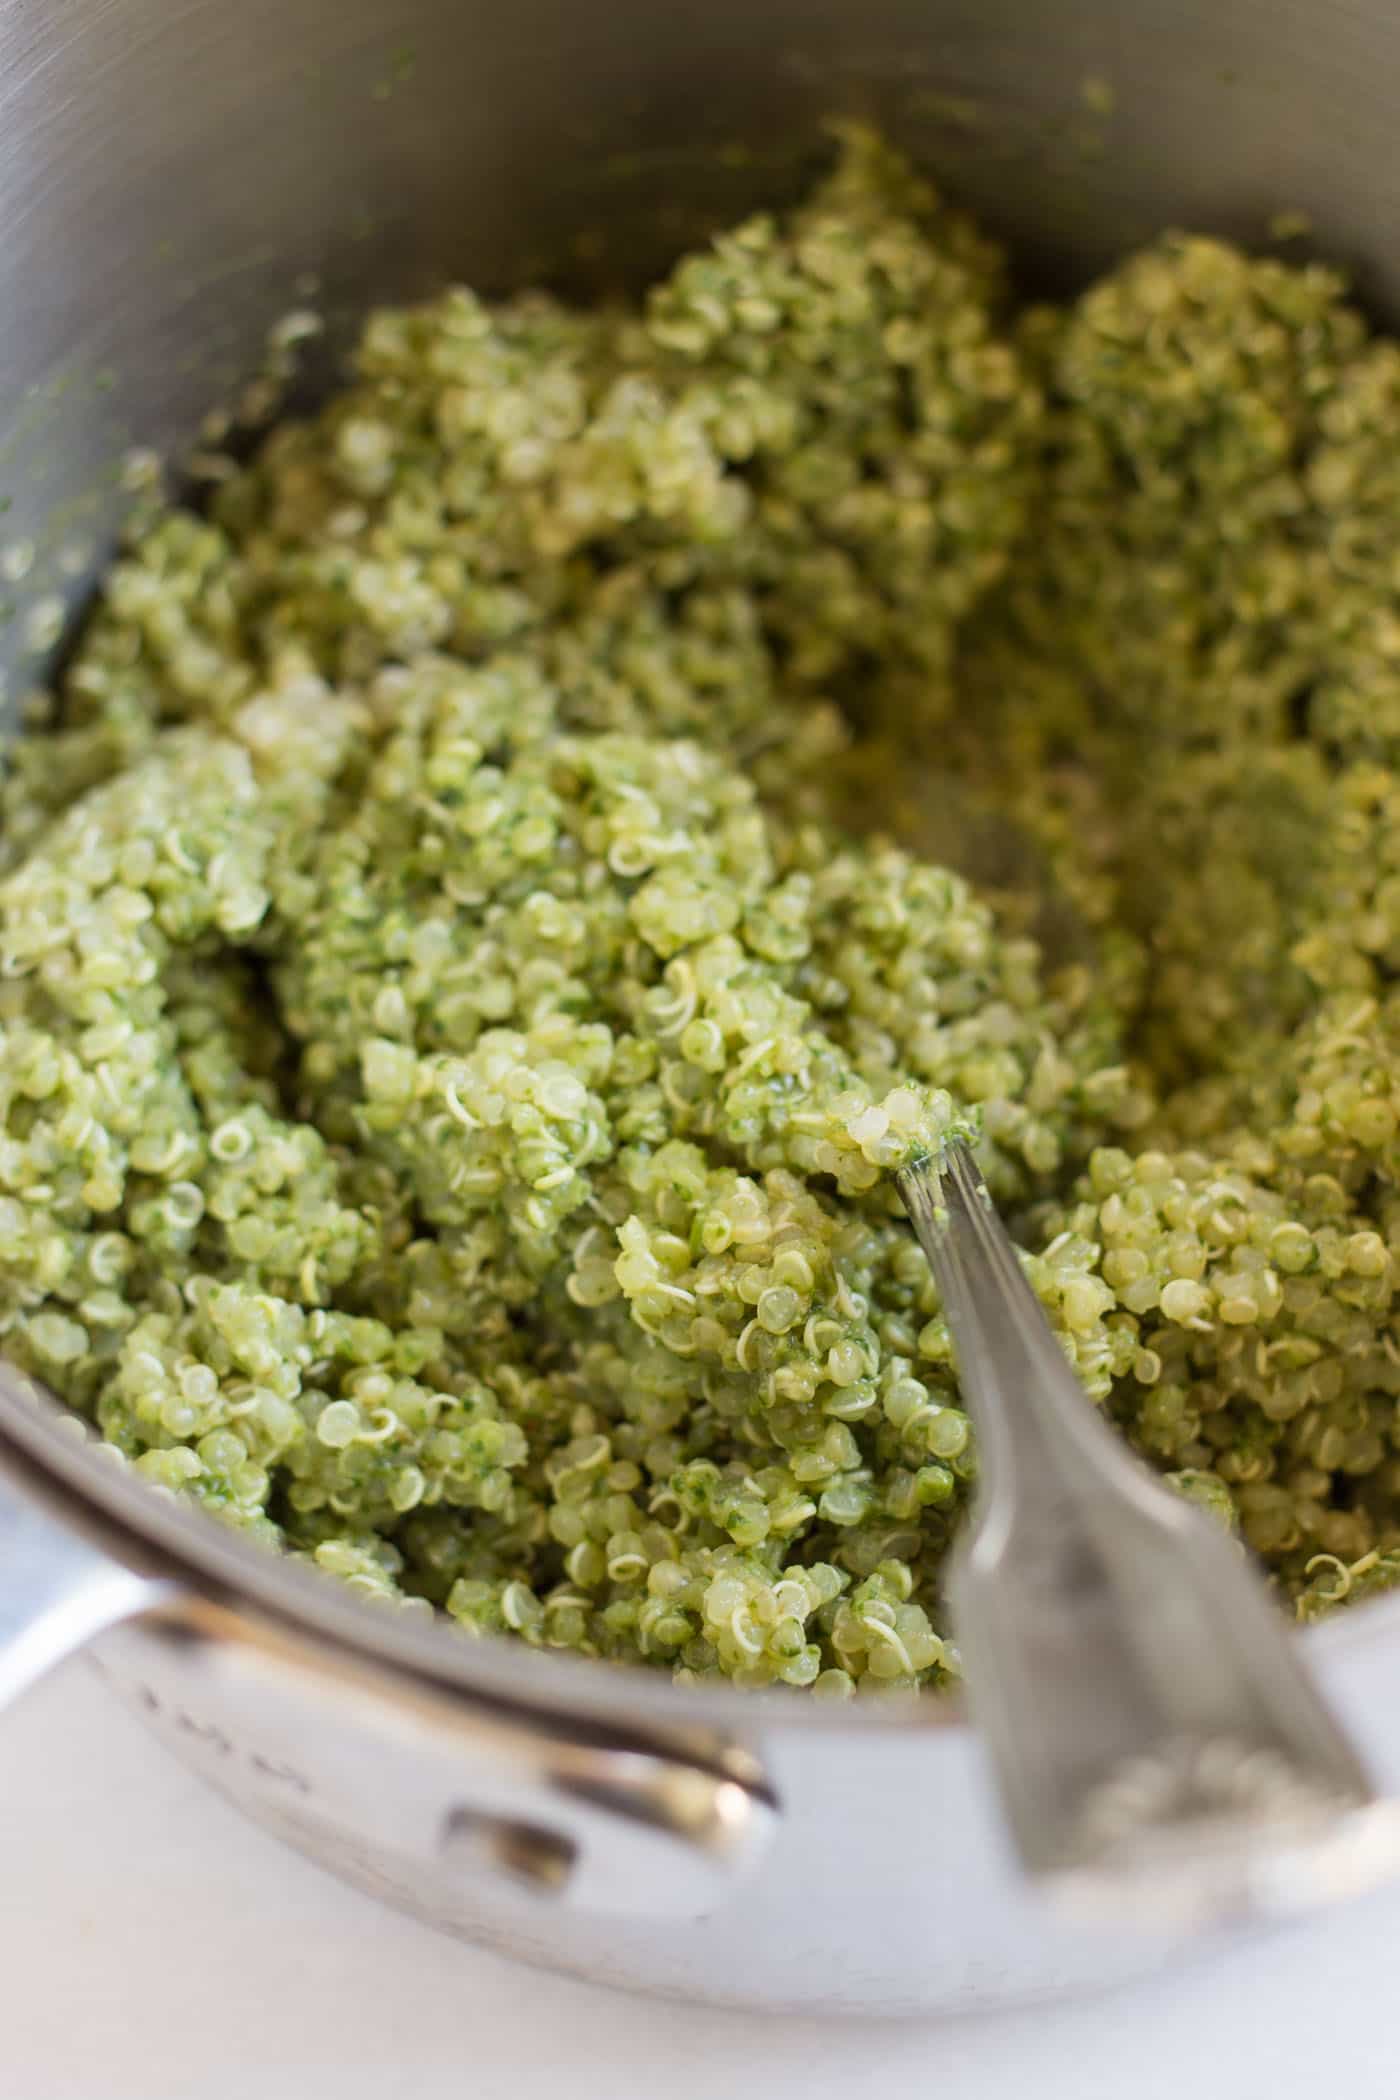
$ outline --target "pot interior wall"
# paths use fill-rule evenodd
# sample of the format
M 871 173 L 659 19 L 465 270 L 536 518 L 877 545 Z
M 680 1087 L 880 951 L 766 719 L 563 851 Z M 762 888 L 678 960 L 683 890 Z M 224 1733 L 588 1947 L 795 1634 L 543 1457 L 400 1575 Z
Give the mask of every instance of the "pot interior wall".
M 833 111 L 875 117 L 1012 243 L 1028 285 L 1070 283 L 1166 222 L 1220 229 L 1259 244 L 1278 208 L 1306 210 L 1319 250 L 1349 261 L 1374 308 L 1400 310 L 1400 258 L 1391 239 L 1400 193 L 1391 119 L 1400 64 L 1400 15 L 1378 0 L 938 0 L 721 0 L 690 10 L 636 0 L 199 0 L 0 0 L 0 186 L 7 224 L 0 279 L 0 546 L 34 543 L 36 556 L 20 584 L 6 583 L 0 649 L 12 699 L 43 673 L 44 599 L 82 600 L 123 505 L 117 462 L 133 445 L 179 455 L 206 411 L 256 366 L 268 326 L 311 296 L 333 324 L 309 383 L 324 384 L 358 314 L 373 300 L 416 295 L 454 275 L 493 289 L 541 278 L 582 287 L 646 277 L 699 231 L 798 188 Z

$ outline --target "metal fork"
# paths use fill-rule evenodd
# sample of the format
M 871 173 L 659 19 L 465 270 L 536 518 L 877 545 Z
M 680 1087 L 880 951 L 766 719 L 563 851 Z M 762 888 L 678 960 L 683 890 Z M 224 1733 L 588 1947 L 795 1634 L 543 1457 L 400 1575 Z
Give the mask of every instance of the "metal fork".
M 967 1668 L 969 1692 L 1023 1867 L 1075 1906 L 1177 1928 L 1304 1910 L 1367 1886 L 1400 1868 L 1400 1805 L 1379 1800 L 1345 1734 L 1320 1697 L 1278 1608 L 1239 1544 L 1214 1520 L 1154 1477 L 1112 1432 L 1085 1395 L 1026 1277 L 967 1146 L 899 1174 L 899 1192 L 934 1273 L 957 1352 L 963 1392 L 979 1438 L 980 1482 L 972 1528 L 954 1558 L 949 1597 Z

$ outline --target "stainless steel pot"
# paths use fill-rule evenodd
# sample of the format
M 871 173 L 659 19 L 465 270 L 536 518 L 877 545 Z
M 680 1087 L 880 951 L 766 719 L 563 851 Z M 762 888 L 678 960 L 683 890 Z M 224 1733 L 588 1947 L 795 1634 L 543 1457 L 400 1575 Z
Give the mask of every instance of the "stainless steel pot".
M 546 274 L 582 285 L 643 275 L 705 226 L 797 187 L 825 114 L 876 115 L 1017 247 L 1031 281 L 1073 281 L 1167 220 L 1261 239 L 1276 208 L 1307 210 L 1320 251 L 1352 261 L 1373 307 L 1400 313 L 1393 112 L 1400 83 L 1400 15 L 1378 0 L 768 0 L 681 10 L 638 0 L 64 0 L 0 0 L 0 376 L 0 531 L 37 549 L 0 643 L 16 697 L 33 674 L 57 596 L 75 605 L 101 562 L 123 499 L 115 463 L 131 444 L 177 454 L 313 277 L 335 349 L 368 300 L 412 295 L 454 273 L 491 288 Z M 0 1377 L 0 1701 L 79 1646 L 170 1746 L 255 1817 L 336 1871 L 448 1930 L 615 1984 L 731 2004 L 888 2012 L 955 2009 L 1107 1981 L 1162 1958 L 1160 1937 L 1072 1929 L 1040 1910 L 1011 1867 L 973 1735 L 950 1709 L 822 1714 L 797 1698 L 682 1691 L 646 1676 L 461 1637 L 372 1608 L 143 1488 L 15 1379 Z M 1400 1599 L 1307 1636 L 1321 1678 L 1385 1784 L 1400 1787 Z

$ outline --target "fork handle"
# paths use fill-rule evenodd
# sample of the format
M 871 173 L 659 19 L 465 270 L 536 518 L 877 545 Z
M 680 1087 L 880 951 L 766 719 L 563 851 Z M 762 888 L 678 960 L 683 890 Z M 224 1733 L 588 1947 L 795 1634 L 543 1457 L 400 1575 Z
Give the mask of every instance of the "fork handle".
M 1088 1401 L 1046 1319 L 966 1148 L 950 1146 L 937 1189 L 926 1171 L 900 1175 L 900 1191 L 934 1271 L 957 1348 L 963 1391 L 979 1435 L 980 1489 L 972 1531 L 954 1559 L 950 1588 L 974 1708 L 993 1759 L 1013 1835 L 1025 1865 L 1067 1893 L 1137 1915 L 1233 1913 L 1300 1906 L 1400 1863 L 1400 1825 L 1390 1804 L 1377 1804 L 1363 1768 L 1308 1677 L 1266 1590 L 1234 1540 L 1140 1465 Z

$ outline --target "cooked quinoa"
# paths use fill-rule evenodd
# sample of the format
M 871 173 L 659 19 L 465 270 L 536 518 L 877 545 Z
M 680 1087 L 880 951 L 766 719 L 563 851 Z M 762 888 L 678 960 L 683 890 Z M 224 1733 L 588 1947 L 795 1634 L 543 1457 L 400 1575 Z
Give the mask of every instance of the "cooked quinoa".
M 753 219 L 683 261 L 639 306 L 576 310 L 535 294 L 492 305 L 463 290 L 368 320 L 348 389 L 220 473 L 205 514 L 167 509 L 123 549 L 39 729 L 9 751 L 0 904 L 0 1330 L 4 1351 L 93 1420 L 140 1475 L 375 1595 L 539 1644 L 830 1694 L 955 1676 L 939 1574 L 977 1468 L 937 1297 L 885 1170 L 968 1129 L 1084 1384 L 1153 1463 L 1243 1532 L 1303 1616 L 1400 1576 L 1400 1357 L 1391 1316 L 1400 1222 L 1400 348 L 1368 334 L 1336 275 L 1170 235 L 1061 309 L 1013 310 L 997 251 L 877 141 L 857 134 L 801 210 Z

